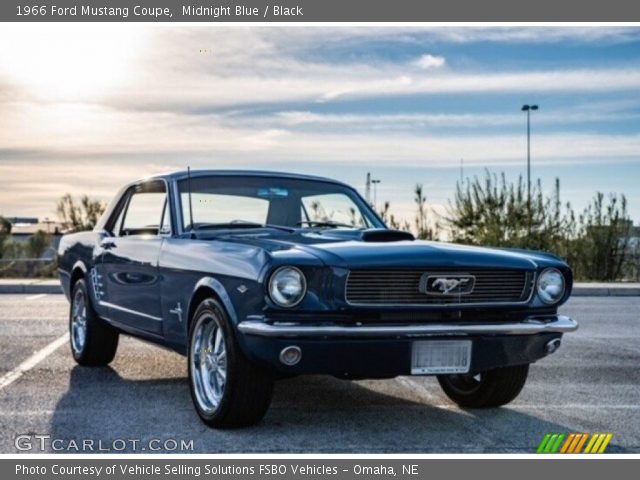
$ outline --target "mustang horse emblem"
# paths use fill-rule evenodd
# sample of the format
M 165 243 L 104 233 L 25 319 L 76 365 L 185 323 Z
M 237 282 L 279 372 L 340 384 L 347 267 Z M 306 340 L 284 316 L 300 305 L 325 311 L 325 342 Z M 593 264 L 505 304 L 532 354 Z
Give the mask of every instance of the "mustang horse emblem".
M 448 294 L 457 289 L 461 293 L 469 293 L 473 287 L 472 277 L 461 277 L 457 278 L 439 277 L 433 281 L 428 289 L 433 292 L 436 291 L 444 295 Z

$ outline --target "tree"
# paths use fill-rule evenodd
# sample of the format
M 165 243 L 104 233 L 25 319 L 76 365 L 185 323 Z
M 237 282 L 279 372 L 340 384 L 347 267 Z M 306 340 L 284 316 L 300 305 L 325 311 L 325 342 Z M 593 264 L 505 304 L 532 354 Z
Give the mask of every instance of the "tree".
M 437 237 L 438 226 L 436 222 L 435 228 L 430 226 L 428 215 L 428 209 L 426 201 L 426 197 L 423 193 L 423 186 L 420 184 L 416 184 L 414 190 L 414 202 L 416 206 L 413 229 L 409 221 L 402 219 L 398 219 L 390 210 L 390 202 L 386 201 L 383 206 L 382 210 L 378 212 L 383 221 L 392 228 L 398 230 L 413 231 L 418 239 L 425 239 L 432 240 Z
M 528 248 L 542 250 L 557 250 L 558 244 L 573 227 L 574 219 L 569 203 L 563 208 L 560 199 L 560 182 L 556 179 L 554 194 L 548 197 L 543 194 L 540 179 L 536 182 L 531 194 L 531 221 L 529 221 L 528 205 L 525 184 L 520 176 L 517 183 L 508 183 L 503 172 L 500 177 L 487 171 L 484 180 L 477 178 L 463 183 L 457 182 L 453 206 L 450 205 L 447 221 L 451 227 L 454 241 L 463 243 L 502 247 Z
M 69 231 L 81 231 L 90 230 L 94 228 L 106 207 L 105 203 L 96 199 L 92 199 L 86 195 L 81 196 L 79 205 L 70 194 L 66 193 L 58 202 L 56 210 L 59 217 L 65 228 Z
M 426 197 L 423 193 L 423 188 L 422 184 L 416 184 L 414 190 L 414 201 L 416 205 L 416 213 L 414 221 L 415 225 L 416 235 L 418 239 L 422 239 L 433 240 L 435 237 L 435 230 L 429 226 L 426 202 Z
M 640 244 L 631 244 L 633 223 L 627 212 L 627 201 L 625 195 L 596 193 L 591 203 L 577 217 L 570 203 L 562 203 L 560 195 L 560 181 L 556 178 L 552 194 L 544 194 L 539 178 L 534 184 L 531 194 L 531 218 L 530 222 L 526 186 L 521 176 L 516 182 L 508 182 L 504 173 L 498 175 L 487 170 L 484 178 L 475 178 L 456 184 L 456 193 L 445 220 L 450 228 L 451 237 L 454 242 L 484 246 L 520 248 L 547 251 L 564 258 L 573 269 L 575 278 L 582 280 L 611 281 L 626 278 L 636 278 L 640 273 Z M 427 204 L 422 185 L 417 184 L 414 189 L 415 215 L 412 226 L 405 220 L 400 221 L 393 215 L 389 202 L 385 202 L 383 209 L 379 213 L 382 219 L 393 228 L 411 230 L 421 239 L 433 239 L 438 237 L 439 224 L 429 222 Z
M 10 237 L 12 226 L 11 222 L 7 219 L 1 216 L 0 217 L 0 258 L 3 258 L 4 253 L 5 249 L 5 243 Z
M 625 195 L 610 194 L 606 205 L 604 193 L 597 192 L 591 203 L 579 217 L 580 229 L 578 237 L 575 243 L 575 250 L 578 254 L 573 262 L 578 276 L 592 280 L 609 281 L 621 278 L 625 264 L 631 229 L 633 224 L 627 212 L 627 203 Z
M 40 258 L 51 244 L 51 235 L 41 230 L 39 230 L 29 238 L 26 245 L 26 256 L 29 258 Z
M 380 216 L 384 223 L 393 229 L 397 230 L 410 231 L 411 227 L 408 221 L 404 220 L 400 220 L 395 217 L 393 213 L 390 212 L 390 202 L 386 201 L 383 206 L 383 209 L 378 212 L 379 216 Z
M 487 171 L 484 181 L 475 178 L 464 186 L 458 183 L 454 203 L 450 208 L 448 221 L 452 228 L 455 242 L 488 246 L 524 248 L 552 252 L 566 259 L 573 268 L 575 277 L 584 280 L 612 281 L 622 278 L 625 271 L 634 270 L 627 265 L 629 240 L 632 222 L 627 212 L 627 203 L 624 195 L 609 194 L 608 204 L 603 193 L 597 192 L 592 202 L 577 218 L 569 203 L 562 205 L 560 198 L 560 181 L 556 179 L 553 195 L 543 195 L 540 179 L 532 190 L 531 213 L 531 224 L 529 225 L 526 192 L 521 176 L 517 183 L 507 183 L 504 173 L 499 177 Z

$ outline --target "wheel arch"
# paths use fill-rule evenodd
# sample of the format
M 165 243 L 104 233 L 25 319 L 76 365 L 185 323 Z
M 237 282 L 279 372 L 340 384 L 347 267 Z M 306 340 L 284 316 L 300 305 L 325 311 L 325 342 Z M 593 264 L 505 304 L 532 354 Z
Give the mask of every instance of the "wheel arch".
M 71 295 L 75 284 L 78 280 L 87 276 L 87 268 L 83 261 L 78 260 L 71 269 L 71 273 L 69 283 L 69 291 Z
M 205 277 L 198 281 L 195 286 L 189 302 L 186 326 L 188 333 L 190 328 L 193 316 L 199 304 L 207 298 L 213 297 L 224 307 L 231 320 L 233 325 L 237 325 L 237 314 L 230 298 L 224 286 L 217 280 L 212 277 Z

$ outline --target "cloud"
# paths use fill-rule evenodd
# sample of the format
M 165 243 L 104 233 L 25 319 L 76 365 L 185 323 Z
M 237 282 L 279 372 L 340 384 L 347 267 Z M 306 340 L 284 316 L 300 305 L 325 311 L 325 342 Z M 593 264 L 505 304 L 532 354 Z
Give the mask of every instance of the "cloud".
M 198 112 L 253 106 L 395 96 L 452 94 L 561 93 L 629 91 L 640 89 L 640 69 L 623 63 L 618 66 L 567 69 L 560 65 L 546 69 L 478 71 L 443 69 L 448 60 L 441 56 L 427 53 L 410 63 L 392 59 L 343 56 L 334 58 L 308 54 L 324 44 L 326 51 L 341 40 L 362 43 L 355 50 L 365 50 L 377 32 L 398 43 L 422 42 L 424 38 L 438 37 L 452 41 L 471 41 L 478 38 L 549 37 L 614 36 L 616 29 L 553 30 L 541 29 L 370 29 L 294 29 L 248 28 L 192 29 L 140 27 L 134 36 L 128 29 L 97 25 L 94 38 L 87 31 L 71 29 L 46 49 L 55 28 L 43 36 L 28 28 L 18 34 L 11 28 L 1 35 L 4 44 L 17 44 L 16 50 L 6 49 L 0 55 L 0 101 L 51 102 L 85 102 L 122 110 Z M 76 75 L 77 66 L 92 65 L 103 57 L 110 59 L 97 73 Z M 78 35 L 86 35 L 88 48 L 65 48 L 68 42 L 77 40 Z M 126 40 L 118 43 L 109 56 L 109 39 L 114 37 Z M 46 71 L 46 65 L 77 65 L 73 68 L 55 68 Z M 128 46 L 128 39 L 136 40 L 126 55 L 118 53 Z M 432 73 L 428 76 L 418 73 L 425 68 Z M 636 30 L 625 31 L 624 35 L 635 35 Z M 94 50 L 100 54 L 95 58 L 88 55 Z M 29 42 L 11 41 L 29 38 Z
M 615 59 L 591 62 L 588 67 L 572 68 L 559 61 L 535 62 L 535 69 L 498 64 L 478 69 L 457 64 L 452 53 L 438 46 L 479 42 L 510 43 L 574 42 L 608 44 L 638 40 L 640 30 L 612 28 L 377 28 L 189 28 L 98 25 L 76 30 L 76 26 L 56 25 L 41 29 L 25 25 L 0 31 L 0 44 L 13 47 L 0 49 L 0 177 L 10 179 L 0 193 L 2 209 L 37 211 L 65 191 L 90 191 L 105 198 L 126 181 L 151 173 L 186 166 L 267 168 L 279 164 L 286 169 L 325 168 L 336 164 L 364 170 L 373 165 L 392 165 L 399 168 L 450 167 L 464 157 L 466 165 L 514 165 L 522 162 L 524 149 L 522 132 L 511 135 L 505 127 L 523 122 L 519 113 L 433 111 L 427 98 L 422 113 L 402 111 L 406 99 L 448 96 L 464 101 L 471 96 L 492 101 L 500 94 L 536 98 L 553 95 L 577 106 L 540 111 L 536 116 L 536 125 L 555 126 L 555 134 L 536 134 L 532 152 L 537 164 L 600 162 L 610 159 L 639 162 L 640 135 L 569 131 L 567 125 L 628 120 L 629 125 L 638 124 L 638 104 L 629 101 L 640 88 L 640 65 Z M 385 113 L 383 105 L 397 97 L 396 113 Z M 77 176 L 79 162 L 90 168 L 91 175 Z M 349 100 L 366 106 L 365 113 Z M 77 46 L 78 37 L 87 41 Z
M 414 62 L 417 67 L 427 70 L 440 68 L 444 66 L 446 62 L 445 58 L 441 56 L 436 56 L 429 54 L 424 54 Z
M 220 121 L 231 125 L 260 127 L 277 125 L 287 128 L 307 127 L 339 130 L 345 128 L 365 130 L 391 131 L 396 130 L 412 130 L 424 128 L 435 129 L 463 130 L 475 129 L 488 130 L 506 127 L 521 127 L 523 119 L 521 112 L 511 113 L 391 113 L 387 114 L 371 113 L 322 113 L 307 111 L 281 111 L 270 115 L 243 117 L 221 117 Z M 591 108 L 587 109 L 578 107 L 543 111 L 536 114 L 535 126 L 563 126 L 605 122 L 634 121 L 640 120 L 640 112 L 600 111 Z
M 112 92 L 100 103 L 114 108 L 159 111 L 211 111 L 240 107 L 365 98 L 373 99 L 397 96 L 455 94 L 483 94 L 490 95 L 524 93 L 529 94 L 569 94 L 623 91 L 635 91 L 640 89 L 640 68 L 603 68 L 560 70 L 547 70 L 489 73 L 446 73 L 440 72 L 427 78 L 415 75 L 403 68 L 375 68 L 368 65 L 337 66 L 321 65 L 308 65 L 308 70 L 299 65 L 292 65 L 287 68 L 274 69 L 273 73 L 256 71 L 251 74 L 230 73 L 224 76 L 185 71 L 179 76 L 172 70 L 152 75 L 141 74 L 137 83 Z M 145 90 L 145 86 L 154 82 L 154 88 Z
M 404 40 L 409 43 L 445 43 L 464 44 L 481 42 L 517 44 L 550 44 L 559 43 L 611 45 L 640 41 L 640 30 L 636 27 L 517 27 L 437 27 L 411 28 L 404 29 Z M 377 36 L 382 38 L 393 33 L 388 30 L 377 31 Z
M 497 170 L 524 165 L 526 146 L 523 136 L 519 134 L 417 136 L 411 133 L 344 133 L 292 132 L 285 129 L 271 130 L 214 130 L 227 137 L 224 142 L 214 136 L 203 139 L 199 128 L 181 130 L 173 137 L 174 145 L 156 144 L 145 137 L 123 141 L 116 137 L 110 145 L 77 145 L 69 151 L 61 144 L 49 149 L 45 144 L 40 151 L 9 151 L 0 160 L 0 178 L 8 179 L 0 193 L 0 214 L 52 215 L 55 201 L 66 191 L 76 194 L 87 193 L 107 201 L 124 183 L 155 173 L 186 168 L 187 164 L 194 168 L 273 169 L 318 174 L 341 178 L 344 171 L 357 178 L 371 169 L 387 168 L 396 173 L 418 171 L 428 180 L 434 170 L 458 169 L 460 158 L 464 158 L 465 168 L 489 168 Z M 572 165 L 578 169 L 590 164 L 619 163 L 640 165 L 640 135 L 615 135 L 579 133 L 536 134 L 532 147 L 533 167 Z M 396 204 L 401 197 L 411 201 L 407 192 L 419 176 L 405 179 L 404 187 L 379 196 Z M 446 199 L 453 187 L 436 186 L 439 199 Z M 603 187 L 582 185 L 583 190 L 590 192 Z M 163 130 L 159 135 L 166 135 L 169 130 Z M 384 178 L 389 182 L 391 173 Z
M 461 135 L 455 131 L 437 134 L 427 132 L 418 133 L 412 130 L 401 131 L 357 130 L 349 128 L 337 128 L 331 131 L 309 130 L 293 130 L 283 126 L 279 128 L 223 126 L 209 118 L 203 118 L 196 124 L 185 116 L 171 116 L 163 121 L 149 124 L 147 114 L 129 114 L 121 118 L 123 127 L 109 142 L 81 135 L 74 141 L 70 141 L 75 133 L 69 132 L 67 141 L 52 137 L 38 139 L 39 150 L 33 151 L 34 142 L 27 142 L 20 138 L 10 145 L 3 164 L 8 164 L 12 160 L 27 165 L 34 159 L 50 158 L 54 161 L 72 158 L 89 161 L 94 172 L 114 168 L 111 161 L 102 164 L 102 158 L 110 158 L 120 162 L 134 162 L 136 158 L 158 158 L 171 164 L 182 163 L 191 159 L 218 159 L 230 167 L 236 162 L 243 164 L 267 165 L 280 162 L 289 162 L 293 165 L 307 162 L 330 165 L 346 162 L 351 166 L 365 168 L 369 165 L 390 163 L 396 167 L 426 166 L 431 167 L 450 167 L 463 157 L 468 165 L 498 165 L 506 166 L 521 162 L 525 151 L 524 136 L 519 132 L 511 134 L 498 132 Z M 532 146 L 532 154 L 538 163 L 560 163 L 579 164 L 590 160 L 614 159 L 640 162 L 640 134 L 603 134 L 571 132 L 537 133 Z

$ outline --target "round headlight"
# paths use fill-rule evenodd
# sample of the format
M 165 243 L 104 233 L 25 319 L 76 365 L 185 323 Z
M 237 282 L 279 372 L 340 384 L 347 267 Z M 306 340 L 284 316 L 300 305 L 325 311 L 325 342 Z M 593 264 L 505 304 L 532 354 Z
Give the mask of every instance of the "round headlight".
M 537 291 L 539 296 L 544 303 L 551 304 L 559 302 L 564 295 L 565 289 L 565 280 L 563 274 L 558 270 L 554 268 L 548 268 L 543 270 L 538 279 L 537 284 Z
M 282 307 L 292 307 L 298 304 L 303 298 L 306 292 L 306 280 L 302 272 L 296 267 L 281 267 L 273 273 L 269 282 L 269 294 L 271 299 L 278 305 Z

